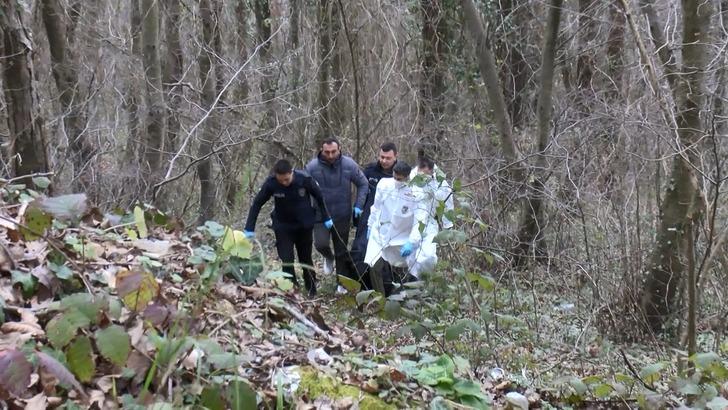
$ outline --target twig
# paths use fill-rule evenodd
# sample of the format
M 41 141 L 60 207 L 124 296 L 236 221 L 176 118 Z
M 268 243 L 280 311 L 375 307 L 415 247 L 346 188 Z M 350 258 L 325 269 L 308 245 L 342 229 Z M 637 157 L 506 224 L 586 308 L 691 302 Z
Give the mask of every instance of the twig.
M 16 181 L 28 178 L 32 178 L 44 176 L 52 176 L 56 173 L 52 172 L 38 172 L 40 173 L 36 173 L 25 175 L 19 176 L 9 179 L 0 178 L 0 183 L 6 184 L 10 184 Z
M 648 384 L 640 377 L 638 373 L 628 359 L 626 355 L 622 349 L 620 347 L 619 351 L 624 361 L 632 375 L 643 384 L 644 387 L 654 392 L 658 391 L 653 387 Z
M 263 42 L 256 47 L 248 58 L 231 77 L 216 97 L 210 107 L 199 121 L 191 128 L 176 154 L 170 159 L 168 168 L 164 177 L 163 181 L 155 185 L 153 189 L 153 197 L 155 197 L 160 187 L 168 182 L 172 174 L 176 160 L 181 156 L 195 131 L 202 125 L 216 108 L 220 100 L 230 86 L 236 79 L 241 72 L 246 68 L 248 64 L 255 56 L 261 48 L 270 43 L 273 37 L 277 34 L 280 29 L 280 26 L 279 29 Z
M 270 306 L 275 309 L 281 309 L 292 316 L 299 321 L 310 328 L 316 333 L 320 335 L 325 339 L 330 342 L 337 342 L 329 333 L 323 330 L 297 310 L 287 304 L 283 304 L 282 306 L 271 305 Z

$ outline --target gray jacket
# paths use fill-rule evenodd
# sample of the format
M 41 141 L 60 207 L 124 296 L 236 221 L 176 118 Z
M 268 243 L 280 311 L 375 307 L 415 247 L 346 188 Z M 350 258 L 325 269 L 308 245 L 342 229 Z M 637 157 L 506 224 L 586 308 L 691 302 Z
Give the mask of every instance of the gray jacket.
M 332 219 L 337 220 L 345 218 L 351 218 L 353 207 L 351 201 L 351 184 L 355 185 L 357 189 L 355 206 L 363 209 L 369 188 L 367 180 L 360 168 L 352 158 L 342 155 L 332 165 L 321 158 L 320 153 L 306 165 L 305 169 L 318 183 L 323 194 L 325 204 Z

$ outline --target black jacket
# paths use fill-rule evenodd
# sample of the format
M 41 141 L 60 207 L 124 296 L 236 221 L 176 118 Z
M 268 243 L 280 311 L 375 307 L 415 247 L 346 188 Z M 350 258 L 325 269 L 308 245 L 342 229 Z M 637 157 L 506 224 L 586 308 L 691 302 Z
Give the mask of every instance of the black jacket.
M 315 222 L 321 222 L 330 218 L 324 202 L 320 188 L 314 179 L 305 172 L 295 170 L 293 180 L 289 186 L 285 187 L 279 183 L 274 176 L 269 176 L 256 196 L 249 211 L 245 230 L 254 231 L 257 218 L 262 207 L 270 198 L 274 196 L 274 207 L 271 217 L 274 230 L 281 229 L 302 229 L 312 228 Z M 312 196 L 315 201 L 324 220 L 316 220 L 316 213 L 312 205 Z

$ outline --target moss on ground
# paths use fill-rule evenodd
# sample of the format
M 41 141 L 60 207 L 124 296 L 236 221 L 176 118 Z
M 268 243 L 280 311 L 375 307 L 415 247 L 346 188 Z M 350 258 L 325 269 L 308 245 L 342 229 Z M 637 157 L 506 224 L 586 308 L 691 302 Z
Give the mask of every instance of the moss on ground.
M 298 368 L 301 379 L 297 395 L 306 394 L 309 398 L 312 401 L 321 396 L 326 396 L 334 400 L 348 397 L 358 401 L 360 410 L 396 410 L 396 407 L 385 402 L 381 398 L 363 391 L 357 387 L 343 384 L 335 380 L 331 377 L 320 373 L 315 369 L 309 366 Z

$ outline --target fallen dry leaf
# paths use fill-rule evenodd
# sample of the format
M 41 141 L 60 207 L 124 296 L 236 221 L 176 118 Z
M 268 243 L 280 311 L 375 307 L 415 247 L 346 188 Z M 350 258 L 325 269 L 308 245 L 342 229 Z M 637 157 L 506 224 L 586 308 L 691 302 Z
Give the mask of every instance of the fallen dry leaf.
M 25 410 L 45 410 L 47 407 L 47 395 L 41 392 L 30 399 L 26 401 L 26 405 Z
M 32 336 L 39 336 L 46 335 L 42 328 L 38 325 L 34 323 L 18 322 L 7 322 L 0 325 L 0 329 L 4 333 L 9 333 L 16 332 L 24 334 L 28 334 Z

